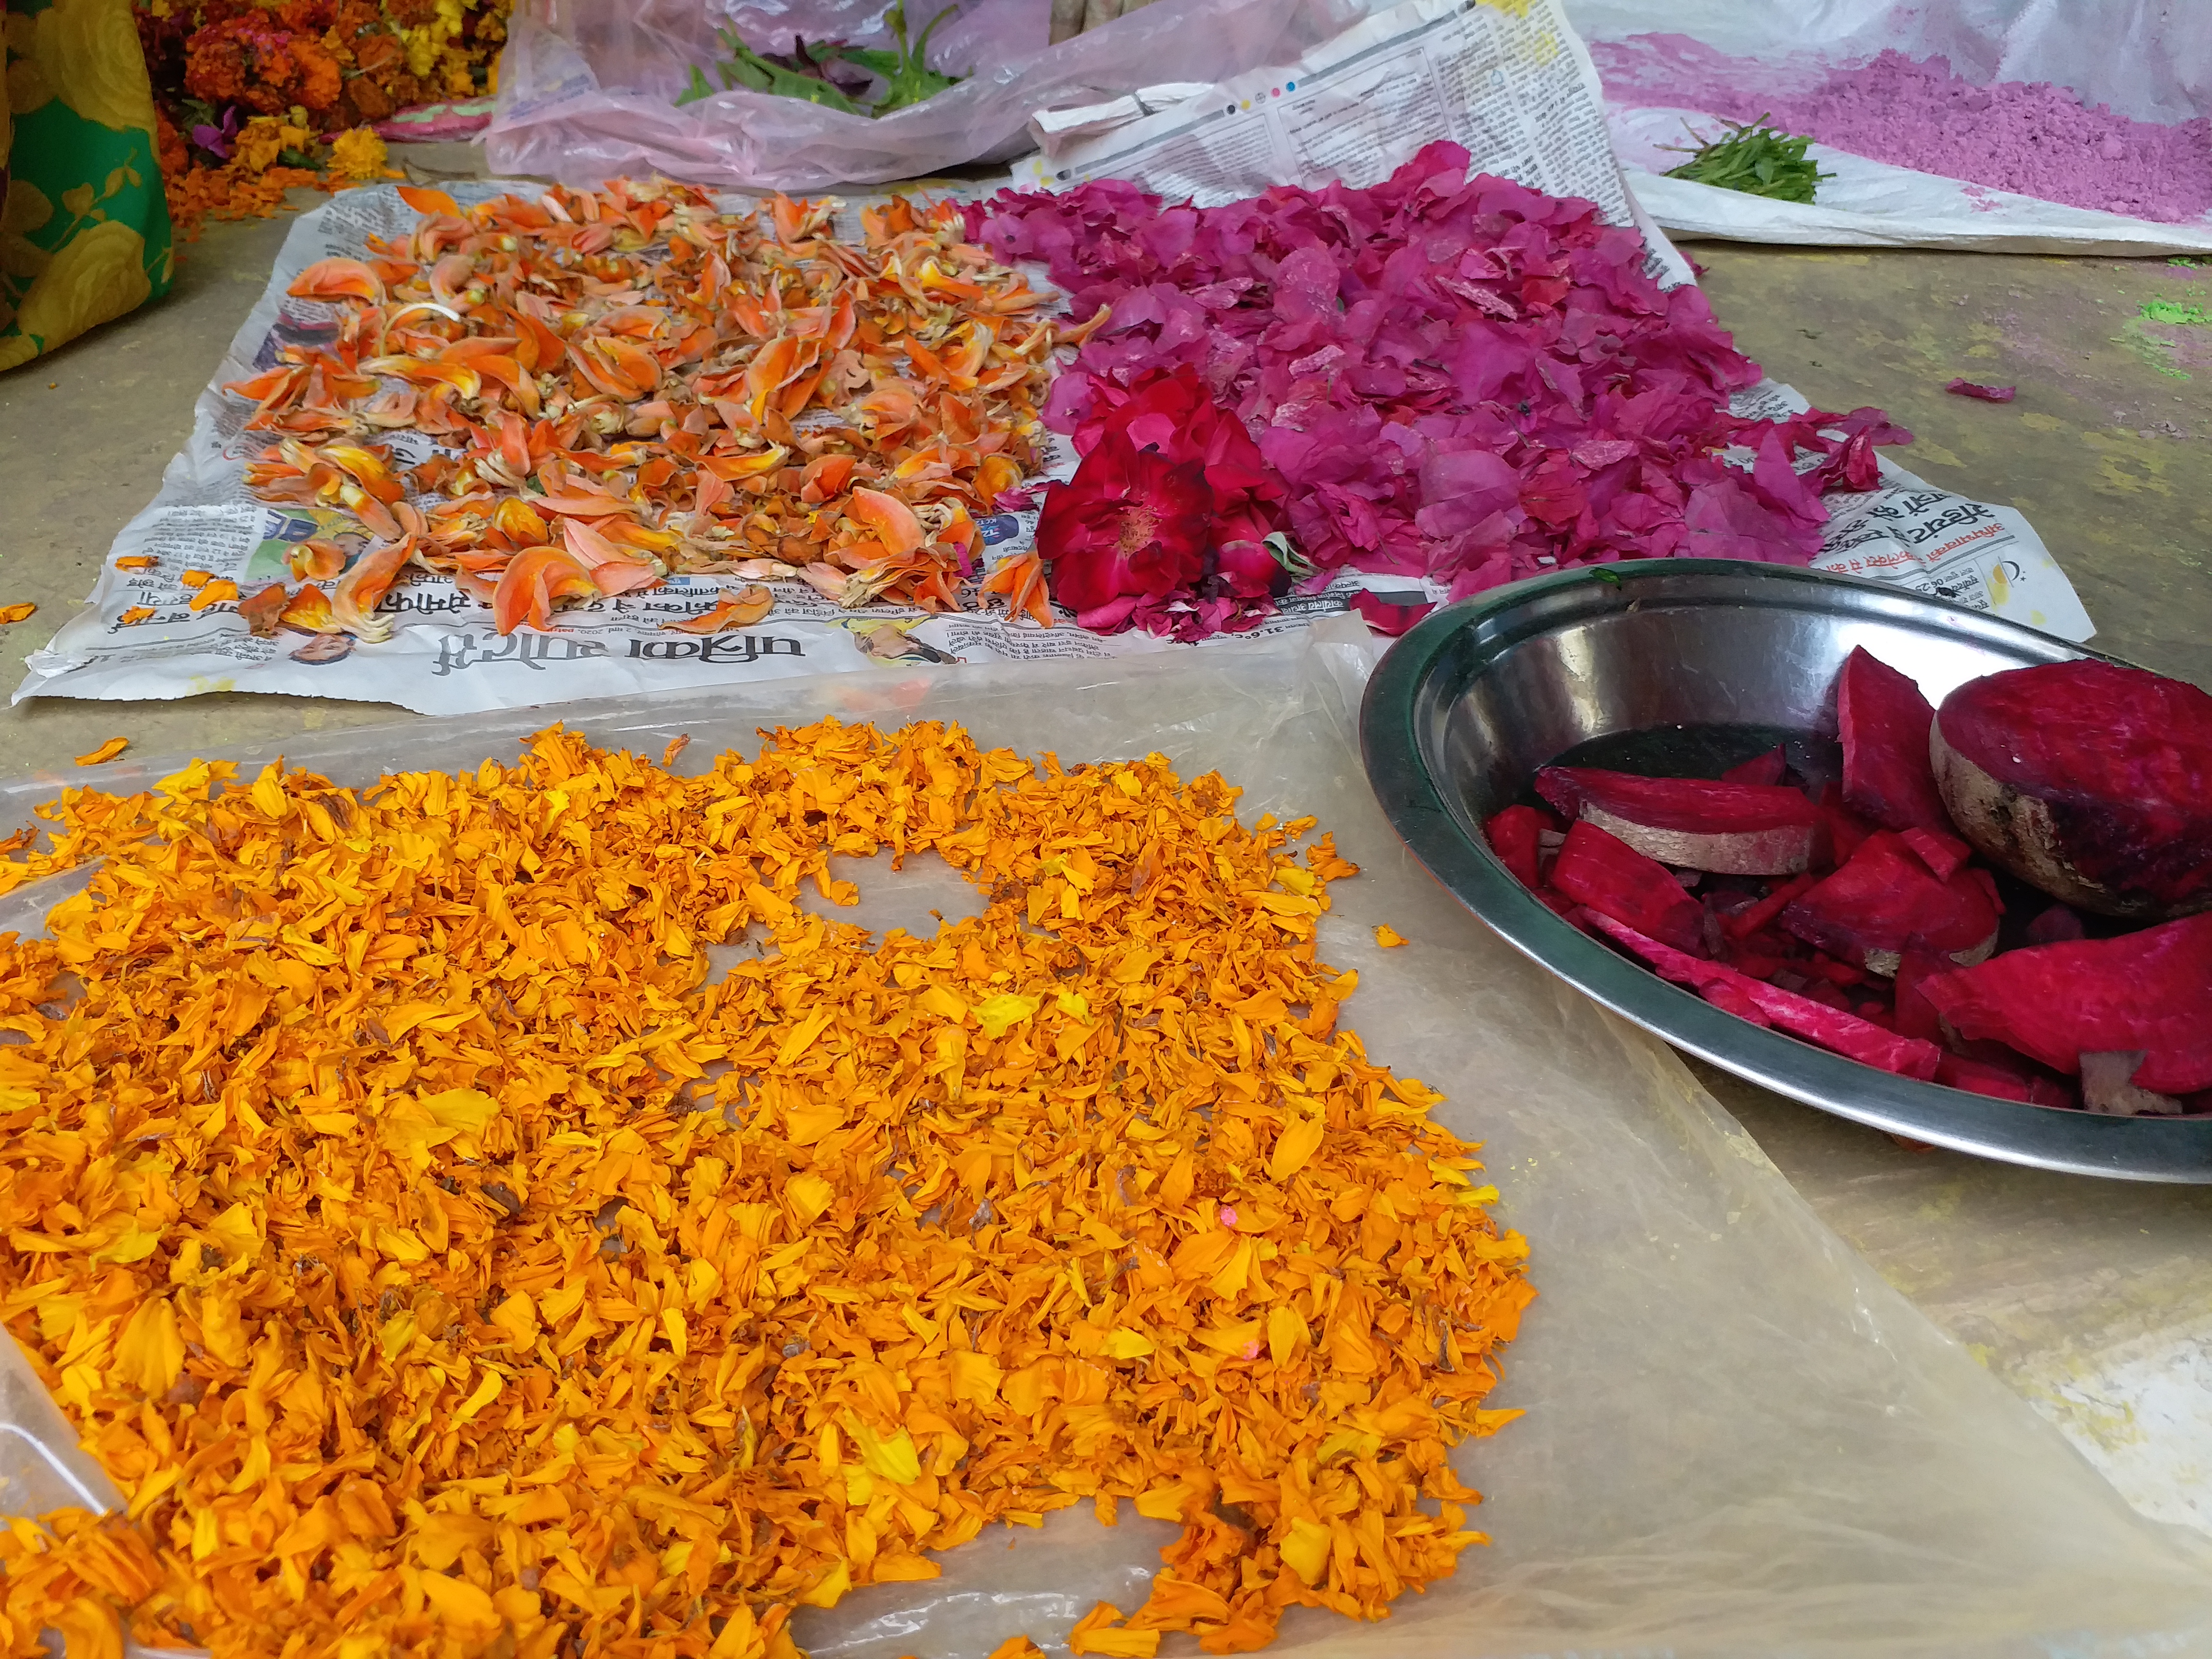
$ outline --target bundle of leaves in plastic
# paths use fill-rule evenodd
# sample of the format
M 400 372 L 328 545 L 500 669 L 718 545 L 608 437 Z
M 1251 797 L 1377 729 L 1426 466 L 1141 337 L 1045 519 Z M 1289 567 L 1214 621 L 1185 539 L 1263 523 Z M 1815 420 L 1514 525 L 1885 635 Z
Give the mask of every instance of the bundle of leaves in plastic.
M 1044 261 L 1082 319 L 1106 305 L 1112 313 L 1056 386 L 1045 417 L 1059 431 L 1079 432 L 1152 371 L 1188 366 L 1253 434 L 1266 465 L 1286 487 L 1291 528 L 1318 582 L 1340 568 L 1441 579 L 1455 598 L 1556 568 L 1644 556 L 1718 556 L 1803 564 L 1820 548 L 1826 490 L 1875 483 L 1874 444 L 1910 441 L 1878 409 L 1756 422 L 1730 413 L 1730 395 L 1760 380 L 1693 285 L 1665 290 L 1645 271 L 1639 234 L 1601 223 L 1595 205 L 1468 172 L 1466 150 L 1439 142 L 1372 188 L 1279 189 L 1216 209 L 1169 205 L 1125 181 L 1095 181 L 1061 195 L 1005 193 L 968 209 L 969 234 L 1003 258 Z M 1804 448 L 1826 459 L 1801 476 L 1792 463 Z M 1733 445 L 1751 452 L 1747 468 L 1723 459 Z

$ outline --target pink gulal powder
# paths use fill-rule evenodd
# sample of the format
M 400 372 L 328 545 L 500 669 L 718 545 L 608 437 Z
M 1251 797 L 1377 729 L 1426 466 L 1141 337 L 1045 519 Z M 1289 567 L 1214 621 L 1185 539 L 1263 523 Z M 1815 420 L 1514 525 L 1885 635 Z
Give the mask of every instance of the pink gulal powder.
M 2051 83 L 2003 82 L 1977 85 L 1955 75 L 1945 57 L 1916 60 L 1892 49 L 1858 68 L 1812 68 L 1802 57 L 1780 64 L 1728 57 L 1684 36 L 1646 34 L 1591 47 L 1609 98 L 1620 105 L 1697 108 L 1745 122 L 1768 114 L 1777 126 L 1859 156 L 2049 201 L 2172 224 L 2212 214 L 2212 117 L 2166 125 L 2134 120 Z

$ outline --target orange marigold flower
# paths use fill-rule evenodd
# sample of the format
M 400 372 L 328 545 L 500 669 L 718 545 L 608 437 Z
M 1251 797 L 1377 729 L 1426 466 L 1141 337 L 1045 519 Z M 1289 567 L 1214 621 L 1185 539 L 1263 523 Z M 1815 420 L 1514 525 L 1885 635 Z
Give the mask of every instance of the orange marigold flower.
M 128 796 L 76 787 L 44 810 L 50 844 L 0 848 L 0 890 L 88 862 L 40 937 L 0 936 L 1 1316 L 128 1509 L 0 1528 L 7 1628 L 64 1631 L 75 1653 L 196 1644 L 222 1659 L 285 1652 L 634 1656 L 795 1659 L 790 1618 L 865 1585 L 934 1577 L 933 1553 L 1087 1498 L 1182 1528 L 1133 1613 L 1100 1603 L 1070 1636 L 1076 1654 L 1148 1656 L 1173 1630 L 1218 1653 L 1264 1646 L 1286 1606 L 1377 1619 L 1477 1542 L 1447 1452 L 1517 1414 L 1481 1407 L 1529 1300 L 1524 1241 L 1494 1223 L 1474 1152 L 1430 1119 L 1437 1093 L 1376 1062 L 1336 1015 L 1354 986 L 1315 949 L 1332 882 L 1351 872 L 1309 819 L 1245 825 L 1222 778 L 1180 779 L 1162 757 L 1064 769 L 925 721 L 889 733 L 825 720 L 687 775 L 553 727 L 511 765 L 396 774 L 362 791 L 273 764 L 249 779 L 203 761 Z M 880 939 L 830 914 L 858 897 L 833 862 L 939 857 L 982 890 L 980 915 Z M 765 947 L 713 972 L 708 951 L 750 937 Z

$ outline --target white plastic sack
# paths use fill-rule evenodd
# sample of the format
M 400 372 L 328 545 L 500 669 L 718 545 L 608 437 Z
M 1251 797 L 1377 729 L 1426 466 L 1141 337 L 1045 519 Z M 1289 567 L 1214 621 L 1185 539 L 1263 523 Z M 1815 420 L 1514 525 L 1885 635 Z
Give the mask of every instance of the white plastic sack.
M 1425 1595 L 1404 1595 L 1381 1626 L 1294 1609 L 1270 1654 L 1351 1659 L 1516 1659 L 1572 1652 L 1739 1659 L 2096 1659 L 2212 1652 L 2212 1545 L 2137 1516 L 2070 1447 L 1832 1235 L 1745 1134 L 1665 1048 L 1549 977 L 1466 915 L 1403 854 L 1372 800 L 1347 732 L 1370 643 L 1339 623 L 1305 638 L 1103 663 L 858 675 L 568 706 L 562 718 L 598 741 L 655 755 L 677 733 L 693 735 L 679 769 L 702 769 L 724 746 L 757 751 L 756 729 L 818 720 L 958 720 L 981 741 L 1079 761 L 1164 751 L 1188 776 L 1213 768 L 1244 788 L 1240 815 L 1316 813 L 1364 873 L 1334 887 L 1321 955 L 1362 978 L 1343 1015 L 1374 1055 L 1448 1093 L 1437 1119 L 1485 1147 L 1504 1222 L 1528 1236 L 1538 1291 L 1489 1405 L 1528 1413 L 1454 1460 L 1486 1498 L 1469 1521 L 1493 1536 Z M 1001 1528 L 943 1556 L 941 1579 L 869 1587 L 793 1626 L 813 1659 L 975 1659 L 1022 1630 L 1061 1655 L 1070 1625 L 1100 1598 L 1133 1607 L 1172 1529 L 1130 1515 L 1109 1531 L 1085 1507 L 1054 1514 L 1041 1532 Z M 545 711 L 522 710 L 353 731 L 285 748 L 289 760 L 356 785 L 388 769 L 471 766 L 550 721 Z M 10 1346 L 0 1341 L 0 1504 L 71 1501 L 66 1431 Z M 64 780 L 0 784 L 0 820 L 11 824 Z M 0 902 L 0 927 L 36 931 L 52 887 Z M 110 767 L 106 789 L 149 788 L 167 762 Z M 863 907 L 880 906 L 895 878 L 861 869 Z M 1379 951 L 1370 928 L 1386 921 L 1413 943 Z M 233 755 L 248 776 L 274 750 Z
M 1352 0 L 1163 0 L 1053 47 L 1042 45 L 1046 0 L 981 0 L 971 15 L 947 19 L 930 47 L 932 67 L 969 77 L 935 97 L 878 118 L 740 88 L 680 108 L 674 104 L 693 67 L 725 55 L 713 28 L 724 19 L 695 0 L 536 0 L 515 12 L 501 64 L 498 105 L 484 140 L 495 173 L 550 176 L 572 185 L 595 185 L 612 176 L 655 173 L 720 186 L 814 191 L 841 184 L 912 179 L 976 160 L 1006 160 L 1029 148 L 1024 124 L 1036 108 L 1132 91 L 1174 75 L 1209 82 L 1267 62 L 1284 61 L 1357 19 Z M 758 48 L 788 52 L 793 32 L 815 39 L 866 31 L 885 8 L 818 0 L 769 7 L 757 0 L 735 10 L 738 32 Z M 915 0 L 910 23 L 927 22 L 931 0 Z
M 2136 120 L 2171 123 L 2212 113 L 2212 4 L 2154 0 L 1824 0 L 1781 6 L 1770 0 L 1680 0 L 1659 9 L 1643 0 L 1564 0 L 1575 28 L 1592 45 L 1653 33 L 1684 36 L 1729 56 L 1760 60 L 1778 88 L 1815 84 L 1831 68 L 1861 64 L 1888 48 L 1918 59 L 1942 54 L 1970 81 L 2049 82 Z M 1822 183 L 1813 204 L 1778 202 L 1662 175 L 1682 160 L 1660 146 L 1686 144 L 1685 120 L 1707 136 L 1722 130 L 1715 112 L 1655 105 L 1650 96 L 1626 98 L 1608 91 L 1607 121 L 1632 191 L 1660 225 L 1686 234 L 1784 244 L 1941 246 L 1971 250 L 2135 256 L 2212 249 L 2212 216 L 2177 225 L 2055 204 L 1815 146 L 1809 154 L 1836 178 Z

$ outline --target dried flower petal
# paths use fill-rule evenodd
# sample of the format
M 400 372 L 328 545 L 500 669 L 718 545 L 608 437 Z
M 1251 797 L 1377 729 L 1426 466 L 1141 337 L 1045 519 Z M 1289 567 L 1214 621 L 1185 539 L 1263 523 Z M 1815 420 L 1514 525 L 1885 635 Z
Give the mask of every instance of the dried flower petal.
M 234 1658 L 285 1652 L 793 1657 L 792 1609 L 938 1571 L 930 1553 L 1086 1498 L 1181 1525 L 1143 1606 L 1085 1619 L 1078 1652 L 1149 1655 L 1170 1629 L 1220 1652 L 1263 1646 L 1289 1605 L 1374 1619 L 1475 1542 L 1447 1449 L 1515 1415 L 1480 1407 L 1533 1292 L 1469 1148 L 1430 1121 L 1435 1092 L 1376 1063 L 1338 1017 L 1356 981 L 1317 959 L 1315 923 L 1352 867 L 1309 820 L 1243 825 L 1220 778 L 1178 779 L 1161 757 L 1065 769 L 922 722 L 889 734 L 825 720 L 687 777 L 554 727 L 511 765 L 398 775 L 360 793 L 274 764 L 247 781 L 203 761 L 128 797 L 77 788 L 46 810 L 52 846 L 0 860 L 0 889 L 91 861 L 89 884 L 49 912 L 50 936 L 0 940 L 0 1316 L 130 1507 L 0 1530 L 8 1628 L 113 1653 L 121 1636 Z M 799 908 L 802 885 L 850 903 L 830 859 L 935 853 L 988 890 L 981 916 L 882 939 Z M 766 947 L 714 975 L 705 949 L 752 934 Z
M 1048 424 L 1081 435 L 1120 398 L 1162 370 L 1189 374 L 1243 419 L 1285 498 L 1299 556 L 1321 574 L 1344 568 L 1447 580 L 1454 599 L 1558 567 L 1674 554 L 1803 562 L 1820 548 L 1819 489 L 1864 487 L 1872 444 L 1906 440 L 1899 429 L 1811 410 L 1779 428 L 1787 444 L 1747 473 L 1722 459 L 1739 443 L 1757 452 L 1774 426 L 1730 414 L 1729 396 L 1759 380 L 1694 286 L 1662 292 L 1644 271 L 1638 233 L 1601 225 L 1591 203 L 1553 198 L 1494 176 L 1467 177 L 1468 152 L 1439 142 L 1371 189 L 1280 187 L 1214 210 L 1167 205 L 1123 181 L 1096 180 L 1061 194 L 1001 195 L 967 209 L 970 235 L 1003 259 L 1044 259 L 1093 334 L 1046 404 Z M 1801 483 L 1789 465 L 1799 448 L 1830 458 L 1861 436 L 1848 479 L 1829 468 Z

